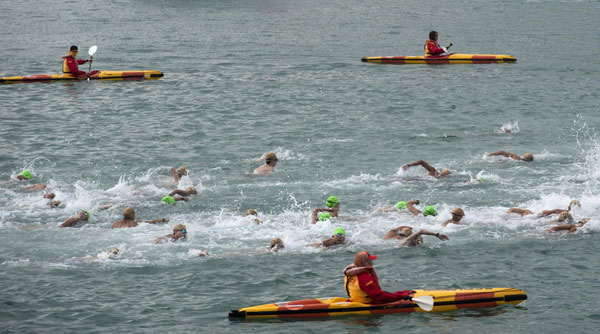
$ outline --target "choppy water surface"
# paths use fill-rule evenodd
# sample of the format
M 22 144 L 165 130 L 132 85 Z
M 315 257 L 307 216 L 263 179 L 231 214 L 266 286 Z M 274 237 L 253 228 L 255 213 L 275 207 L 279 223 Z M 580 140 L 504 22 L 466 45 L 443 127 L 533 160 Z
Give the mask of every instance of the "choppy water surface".
M 69 45 L 78 44 L 82 58 L 90 45 L 99 45 L 92 68 L 111 70 L 155 69 L 166 73 L 161 80 L 138 82 L 90 82 L 4 85 L 0 87 L 0 304 L 0 319 L 5 332 L 295 332 L 460 332 L 595 332 L 600 320 L 595 293 L 600 287 L 598 254 L 600 157 L 599 124 L 600 59 L 597 55 L 600 8 L 599 1 L 483 1 L 388 1 L 373 3 L 341 1 L 292 3 L 285 1 L 99 1 L 82 3 L 50 1 L 9 2 L 1 6 L 0 76 L 57 73 Z M 228 310 L 276 301 L 344 295 L 342 269 L 360 249 L 380 255 L 375 264 L 383 289 L 512 287 L 524 289 L 530 298 L 518 307 L 445 313 L 355 317 L 314 321 L 229 321 Z M 453 52 L 515 55 L 517 64 L 434 66 L 385 66 L 360 63 L 363 56 L 420 55 L 429 30 L 439 30 L 441 44 L 454 43 Z M 519 207 L 535 211 L 566 207 L 572 198 L 583 204 L 572 212 L 576 219 L 591 217 L 591 222 L 574 234 L 547 234 L 548 219 L 507 215 L 506 208 Z M 398 248 L 395 242 L 380 240 L 386 231 L 401 224 L 448 234 L 447 243 L 427 236 L 422 247 Z M 376 212 L 377 207 L 415 198 L 437 207 L 439 216 L 431 218 Z M 138 219 L 168 218 L 170 223 L 117 230 L 108 229 L 127 204 L 136 208 Z M 310 225 L 311 208 L 322 207 L 328 195 L 341 199 L 341 218 Z M 193 185 L 200 191 L 190 202 L 171 207 L 160 203 L 160 198 L 173 189 Z M 419 168 L 403 171 L 401 165 L 420 159 L 453 172 L 450 178 L 431 179 Z M 23 192 L 22 185 L 45 182 L 65 205 L 49 210 L 39 192 Z M 321 252 L 310 244 L 329 236 L 337 225 L 346 228 L 347 244 Z M 190 235 L 187 242 L 156 245 L 151 242 L 179 223 L 186 224 Z M 252 176 L 262 155 L 270 150 L 280 158 L 275 175 Z M 83 208 L 91 210 L 93 220 L 82 228 L 60 229 L 57 225 Z M 535 154 L 530 164 L 485 155 L 496 150 Z M 440 227 L 457 205 L 466 212 L 463 226 Z M 282 238 L 287 248 L 276 255 L 262 252 L 272 237 Z M 178 184 L 172 183 L 169 167 L 185 165 L 191 173 Z M 241 214 L 248 208 L 257 208 L 264 223 L 258 226 Z M 33 172 L 35 181 L 17 182 L 13 178 L 25 168 Z M 104 253 L 113 246 L 122 249 L 116 261 Z M 98 206 L 114 202 L 112 209 L 99 211 Z M 206 249 L 212 256 L 197 256 Z

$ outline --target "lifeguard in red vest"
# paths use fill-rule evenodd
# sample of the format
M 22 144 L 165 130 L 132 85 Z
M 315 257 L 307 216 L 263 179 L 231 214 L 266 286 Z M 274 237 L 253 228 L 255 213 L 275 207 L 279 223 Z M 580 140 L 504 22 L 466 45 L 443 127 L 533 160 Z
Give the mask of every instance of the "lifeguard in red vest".
M 63 56 L 64 61 L 63 62 L 63 73 L 68 74 L 72 74 L 76 76 L 88 76 L 88 73 L 79 70 L 78 66 L 87 62 L 92 62 L 92 59 L 76 59 L 78 51 L 78 47 L 74 45 L 70 47 L 69 55 Z
M 389 303 L 401 300 L 410 300 L 415 291 L 410 290 L 398 291 L 392 293 L 386 292 L 380 289 L 377 275 L 373 267 L 372 261 L 378 256 L 372 255 L 362 250 L 355 255 L 354 263 L 348 266 L 344 270 L 346 291 L 350 300 L 354 302 L 358 302 L 366 304 L 380 304 Z
M 445 48 L 440 47 L 438 43 L 437 44 L 438 37 L 438 33 L 435 31 L 431 31 L 429 34 L 429 38 L 426 42 L 425 47 L 425 52 L 426 56 L 429 56 L 440 55 L 446 52 Z

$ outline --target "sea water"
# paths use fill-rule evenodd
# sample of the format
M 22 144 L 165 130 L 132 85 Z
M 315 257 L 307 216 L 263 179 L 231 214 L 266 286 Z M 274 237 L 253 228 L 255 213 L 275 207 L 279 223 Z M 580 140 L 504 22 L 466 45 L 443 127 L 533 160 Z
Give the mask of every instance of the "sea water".
M 5 1 L 0 8 L 0 76 L 59 73 L 69 45 L 79 45 L 79 58 L 87 58 L 87 48 L 98 45 L 91 70 L 160 70 L 166 75 L 154 81 L 92 81 L 0 85 L 0 326 L 5 333 L 111 332 L 128 333 L 169 332 L 228 333 L 274 332 L 339 333 L 451 332 L 456 333 L 595 333 L 600 322 L 597 292 L 599 288 L 600 76 L 599 1 L 298 1 L 114 1 Z M 342 270 L 361 249 L 378 255 L 375 265 L 383 290 L 520 287 L 529 299 L 518 306 L 444 313 L 348 317 L 311 321 L 241 321 L 227 319 L 230 309 L 287 300 L 344 295 Z M 366 56 L 422 55 L 429 30 L 438 30 L 441 46 L 453 42 L 452 52 L 514 55 L 518 63 L 444 66 L 365 64 L 359 60 Z M 575 219 L 592 218 L 588 224 L 573 234 L 545 232 L 554 218 L 536 218 L 541 209 L 565 208 L 573 198 L 582 203 L 571 211 Z M 426 236 L 421 247 L 399 248 L 397 242 L 381 240 L 387 230 L 402 225 L 448 234 L 449 242 Z M 376 211 L 379 207 L 413 199 L 438 208 L 436 218 Z M 125 206 L 134 206 L 138 219 L 168 218 L 169 223 L 110 230 Z M 311 209 L 323 206 L 330 194 L 341 200 L 340 218 L 311 225 Z M 189 186 L 199 189 L 189 202 L 168 206 L 159 200 L 172 190 Z M 448 178 L 433 179 L 420 166 L 404 171 L 402 165 L 420 159 L 453 172 Z M 185 224 L 189 234 L 186 242 L 154 244 L 153 239 L 169 233 L 175 224 Z M 330 236 L 337 226 L 346 229 L 346 244 L 322 250 L 311 245 Z M 251 174 L 270 150 L 280 158 L 275 173 L 261 176 Z M 57 226 L 83 208 L 91 211 L 91 221 L 82 227 L 62 229 Z M 535 161 L 526 163 L 485 154 L 496 150 L 534 154 Z M 462 224 L 440 227 L 457 205 L 466 211 Z M 277 254 L 263 252 L 272 237 L 282 238 L 286 248 Z M 52 190 L 64 205 L 50 210 L 41 195 Z M 186 165 L 190 174 L 174 184 L 169 168 Z M 522 217 L 505 213 L 509 207 L 528 208 L 536 214 Z M 25 192 L 21 187 L 36 183 L 48 184 L 46 191 Z M 254 207 L 263 223 L 258 225 L 242 213 Z M 24 168 L 35 176 L 30 182 L 14 180 Z M 121 249 L 116 260 L 105 255 L 112 246 Z M 98 207 L 110 203 L 114 206 L 102 212 Z M 210 257 L 197 256 L 206 249 Z

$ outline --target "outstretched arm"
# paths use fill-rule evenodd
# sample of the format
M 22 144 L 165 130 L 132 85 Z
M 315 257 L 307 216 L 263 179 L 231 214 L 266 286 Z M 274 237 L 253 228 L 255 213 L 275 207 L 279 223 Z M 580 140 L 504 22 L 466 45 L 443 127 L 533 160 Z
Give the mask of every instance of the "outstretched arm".
M 573 200 L 569 203 L 568 210 L 566 211 L 571 211 L 572 206 L 575 205 L 579 207 L 581 207 L 581 203 L 577 200 Z
M 418 199 L 416 200 L 412 200 L 408 202 L 407 203 L 407 207 L 410 212 L 415 216 L 417 216 L 422 213 L 421 212 L 421 211 L 414 207 L 415 204 L 419 204 L 419 200 Z
M 521 157 L 513 153 L 505 151 L 497 151 L 495 152 L 489 153 L 489 156 L 495 156 L 500 155 L 511 158 L 515 160 L 522 160 Z
M 533 212 L 527 209 L 515 208 L 510 208 L 505 212 L 508 213 L 513 213 L 518 214 L 522 216 L 530 214 L 534 213 Z
M 147 220 L 141 220 L 137 222 L 141 222 L 150 224 L 163 223 L 168 222 L 168 219 L 162 218 L 161 219 Z
M 573 224 L 564 224 L 562 225 L 558 225 L 547 229 L 547 231 L 554 232 L 563 231 L 561 230 L 566 230 L 569 232 L 567 233 L 572 233 L 576 231 L 577 229 L 577 227 Z
M 411 243 L 412 241 L 422 235 L 430 235 L 435 236 L 442 241 L 449 240 L 449 237 L 443 234 L 438 233 L 434 233 L 424 229 L 422 229 L 416 233 L 413 234 L 403 240 L 400 244 L 400 246 L 404 246 Z
M 568 210 L 558 209 L 555 209 L 551 210 L 544 210 L 538 214 L 538 216 L 539 218 L 549 216 L 555 214 L 559 214 L 563 212 L 565 212 Z
M 434 176 L 437 174 L 437 170 L 432 166 L 423 160 L 419 160 L 405 165 L 402 167 L 405 171 L 406 170 L 410 167 L 420 165 L 425 168 L 428 172 L 429 175 Z

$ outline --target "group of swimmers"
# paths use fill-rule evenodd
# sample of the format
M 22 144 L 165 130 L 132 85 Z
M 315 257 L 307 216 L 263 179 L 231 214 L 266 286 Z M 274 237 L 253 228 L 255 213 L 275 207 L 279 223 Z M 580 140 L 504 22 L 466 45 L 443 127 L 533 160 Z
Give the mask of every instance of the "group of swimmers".
M 416 246 L 422 244 L 424 235 L 434 236 L 443 241 L 450 240 L 447 235 L 422 229 L 415 232 L 412 227 L 403 225 L 390 230 L 383 236 L 383 240 L 400 240 L 400 246 Z M 575 222 L 571 213 L 572 207 L 581 205 L 579 201 L 574 200 L 569 203 L 568 209 L 555 209 L 542 211 L 537 217 L 547 217 L 553 215 L 558 215 L 558 220 L 550 222 L 559 224 L 548 228 L 549 232 L 566 231 L 572 233 L 587 223 L 589 218 Z M 425 206 L 422 211 L 414 206 L 421 204 L 418 199 L 407 201 L 399 201 L 395 206 L 387 205 L 376 210 L 380 212 L 397 212 L 408 211 L 414 216 L 436 216 L 437 212 L 434 206 Z M 336 196 L 328 196 L 324 208 L 316 208 L 312 210 L 311 223 L 330 220 L 339 216 L 340 202 Z M 135 210 L 128 205 L 123 211 L 123 218 L 112 223 L 111 228 L 126 228 L 135 227 L 142 223 L 154 224 L 169 222 L 164 218 L 145 220 L 136 220 Z M 198 193 L 194 187 L 188 187 L 184 190 L 176 189 L 160 199 L 164 203 L 174 206 L 177 201 L 189 201 L 191 196 Z M 404 171 L 415 166 L 422 166 L 432 178 L 448 177 L 452 173 L 447 169 L 438 170 L 425 161 L 419 160 L 401 166 Z M 312 246 L 325 248 L 345 243 L 346 233 L 342 227 L 336 227 L 330 237 L 314 244 Z M 182 224 L 176 224 L 171 233 L 156 239 L 154 243 L 185 240 L 187 236 L 187 227 Z M 253 170 L 253 174 L 268 174 L 274 172 L 278 159 L 274 152 L 269 152 L 264 155 L 265 164 Z M 91 217 L 90 210 L 81 210 L 76 217 L 67 218 L 59 227 L 76 227 L 86 223 Z M 522 156 L 506 151 L 497 151 L 487 154 L 491 156 L 504 156 L 515 160 L 527 162 L 533 161 L 532 153 L 526 153 Z M 451 212 L 452 218 L 442 223 L 442 228 L 451 224 L 460 224 L 465 214 L 463 208 L 455 207 Z M 171 167 L 171 173 L 174 181 L 177 185 L 183 177 L 189 175 L 186 167 L 182 166 L 176 169 Z M 42 196 L 48 200 L 48 207 L 53 208 L 60 207 L 63 203 L 55 199 L 55 193 L 47 193 Z M 276 252 L 284 248 L 283 241 L 279 238 L 274 238 L 266 248 L 271 251 Z M 518 208 L 510 208 L 507 212 L 523 216 L 532 214 L 531 210 Z M 46 189 L 46 184 L 32 184 L 22 188 L 22 190 L 33 191 Z M 16 176 L 16 180 L 31 180 L 33 176 L 30 171 L 26 170 Z M 259 224 L 263 221 L 258 218 L 258 212 L 253 209 L 248 209 L 243 216 L 254 216 L 254 222 Z M 101 205 L 97 210 L 104 210 L 110 208 L 113 204 Z M 204 251 L 199 255 L 208 255 L 208 251 Z

